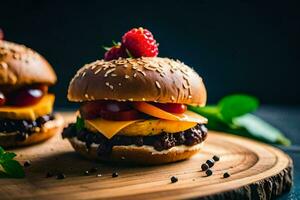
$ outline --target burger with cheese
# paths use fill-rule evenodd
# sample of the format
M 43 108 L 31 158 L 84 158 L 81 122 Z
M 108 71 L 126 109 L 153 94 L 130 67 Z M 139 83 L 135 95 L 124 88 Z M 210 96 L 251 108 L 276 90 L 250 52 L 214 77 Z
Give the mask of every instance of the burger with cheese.
M 76 102 L 81 102 L 76 123 L 71 124 L 63 131 L 63 137 L 68 138 L 74 149 L 86 157 L 103 161 L 118 161 L 133 162 L 141 164 L 159 164 L 173 162 L 186 159 L 199 152 L 207 135 L 207 130 L 204 124 L 207 123 L 207 119 L 187 109 L 187 105 L 193 105 L 204 106 L 206 102 L 206 91 L 201 77 L 193 70 L 182 62 L 167 58 L 163 58 L 147 54 L 143 48 L 150 42 L 141 41 L 136 35 L 147 35 L 147 40 L 153 37 L 148 30 L 139 28 L 131 30 L 123 36 L 121 45 L 112 47 L 105 55 L 105 59 L 93 62 L 82 67 L 70 82 L 68 93 L 68 100 Z M 132 36 L 135 40 L 134 45 L 128 45 L 124 39 L 132 39 L 127 34 L 135 31 L 136 36 Z M 123 49 L 135 58 L 121 57 L 122 53 L 115 53 L 115 49 Z M 107 53 L 114 53 L 114 59 L 107 59 Z M 139 44 L 139 48 L 135 49 L 131 46 Z M 143 52 L 142 56 L 137 55 L 139 50 Z M 157 44 L 152 42 L 152 46 Z
M 34 51 L 22 45 L 16 44 L 8 41 L 0 40 L 0 146 L 7 148 L 10 147 L 29 145 L 43 141 L 51 137 L 56 133 L 60 132 L 63 126 L 63 122 L 62 118 L 56 115 L 52 114 L 53 105 L 55 96 L 52 94 L 48 94 L 48 86 L 53 85 L 56 81 L 56 76 L 53 70 L 47 61 L 40 55 Z

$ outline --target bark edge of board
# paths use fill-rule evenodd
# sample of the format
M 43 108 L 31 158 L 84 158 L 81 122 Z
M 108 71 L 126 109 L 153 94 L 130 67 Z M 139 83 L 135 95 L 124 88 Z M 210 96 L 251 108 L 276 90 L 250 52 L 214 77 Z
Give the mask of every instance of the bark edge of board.
M 289 163 L 287 167 L 277 174 L 256 182 L 228 191 L 194 199 L 209 200 L 229 200 L 227 199 L 234 200 L 265 200 L 274 199 L 287 192 L 290 191 L 293 184 L 293 161 L 289 156 Z

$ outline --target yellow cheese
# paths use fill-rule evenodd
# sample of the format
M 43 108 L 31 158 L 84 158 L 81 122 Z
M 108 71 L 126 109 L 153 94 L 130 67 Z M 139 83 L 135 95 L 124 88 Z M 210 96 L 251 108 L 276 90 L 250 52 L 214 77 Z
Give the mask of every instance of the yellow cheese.
M 99 132 L 109 139 L 113 137 L 113 136 L 117 134 L 129 136 L 139 136 L 137 135 L 143 136 L 160 134 L 162 132 L 174 133 L 186 130 L 196 126 L 197 123 L 206 123 L 207 119 L 202 116 L 190 111 L 186 111 L 184 114 L 176 115 L 179 119 L 175 121 L 159 119 L 143 120 L 121 121 L 113 121 L 105 120 L 101 118 L 90 120 L 85 120 L 85 127 L 90 130 L 94 132 Z
M 176 116 L 177 116 L 179 121 L 191 122 L 195 122 L 203 124 L 206 124 L 207 123 L 207 119 L 204 117 L 194 112 L 188 110 L 186 111 L 182 114 L 172 114 Z
M 138 121 L 140 120 L 124 121 L 113 121 L 105 120 L 101 118 L 97 118 L 95 119 L 89 120 L 85 120 L 86 127 L 92 127 L 109 139 L 111 138 L 121 130 L 125 127 L 129 125 Z
M 176 121 L 157 119 L 153 119 L 151 120 L 145 120 L 136 122 L 124 128 L 118 133 L 119 135 L 134 136 L 145 136 L 161 134 L 163 132 L 171 133 L 175 133 L 189 129 L 197 125 L 197 123 L 195 122 L 190 122 Z
M 34 120 L 39 117 L 48 114 L 52 112 L 54 100 L 55 100 L 55 96 L 51 94 L 47 94 L 36 104 L 29 106 L 23 107 L 5 106 L 1 106 L 0 109 L 0 118 L 4 118 L 20 120 Z

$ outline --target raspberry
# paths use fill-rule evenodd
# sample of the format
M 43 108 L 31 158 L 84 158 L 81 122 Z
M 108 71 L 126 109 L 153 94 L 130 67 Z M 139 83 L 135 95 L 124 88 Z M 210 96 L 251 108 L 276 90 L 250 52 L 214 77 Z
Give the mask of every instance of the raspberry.
M 129 31 L 123 35 L 122 40 L 122 46 L 124 46 L 129 52 L 133 57 L 143 57 L 141 56 L 148 57 L 153 57 L 157 56 L 159 52 L 158 49 L 158 45 L 153 37 L 152 33 L 149 30 L 141 28 L 134 28 Z
M 109 61 L 109 60 L 118 59 L 120 57 L 124 58 L 128 57 L 126 52 L 124 48 L 121 47 L 121 45 L 116 45 L 112 47 L 105 53 L 104 58 L 104 60 Z

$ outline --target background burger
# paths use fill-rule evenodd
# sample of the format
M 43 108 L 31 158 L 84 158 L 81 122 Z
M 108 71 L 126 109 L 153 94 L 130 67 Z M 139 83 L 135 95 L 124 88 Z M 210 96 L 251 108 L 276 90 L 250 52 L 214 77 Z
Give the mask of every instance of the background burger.
M 157 45 L 151 33 L 146 29 L 132 29 L 123 36 L 121 45 L 113 46 L 105 55 L 105 60 L 99 60 L 86 65 L 80 69 L 70 83 L 68 91 L 68 100 L 81 103 L 76 123 L 68 125 L 62 136 L 68 138 L 75 150 L 88 158 L 106 161 L 119 161 L 134 162 L 144 164 L 158 164 L 187 159 L 199 151 L 207 135 L 207 130 L 204 125 L 207 121 L 205 118 L 187 109 L 187 105 L 195 105 L 204 106 L 206 102 L 206 91 L 202 80 L 196 72 L 182 62 L 166 58 L 155 57 L 158 52 Z M 129 50 L 131 55 L 139 58 L 122 58 L 122 49 Z
M 53 105 L 55 97 L 53 94 L 48 94 L 48 86 L 53 85 L 56 81 L 56 76 L 53 70 L 47 61 L 37 53 L 25 46 L 2 40 L 0 40 L 0 146 L 5 147 L 13 147 L 17 146 L 28 145 L 46 140 L 56 133 L 60 131 L 63 125 L 63 122 L 61 118 L 52 114 Z

